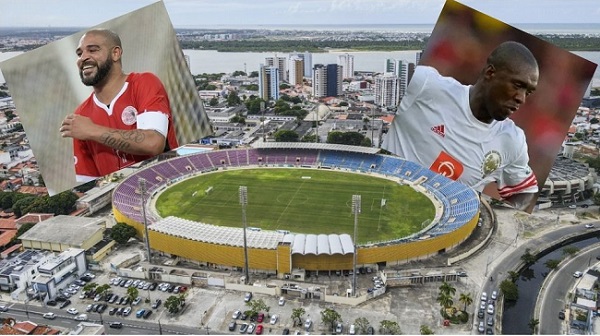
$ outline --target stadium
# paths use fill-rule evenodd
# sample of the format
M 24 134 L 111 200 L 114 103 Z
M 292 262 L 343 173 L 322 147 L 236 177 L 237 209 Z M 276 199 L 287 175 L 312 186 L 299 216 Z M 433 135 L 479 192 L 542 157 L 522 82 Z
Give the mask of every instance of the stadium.
M 313 219 L 308 220 L 298 213 L 279 215 L 275 226 L 269 223 L 246 229 L 249 270 L 274 274 L 280 277 L 306 271 L 329 271 L 352 270 L 355 253 L 358 266 L 380 267 L 403 264 L 412 260 L 422 259 L 453 249 L 470 236 L 478 222 L 480 201 L 476 192 L 461 184 L 411 162 L 392 156 L 377 154 L 378 149 L 352 146 L 311 143 L 262 143 L 254 147 L 212 151 L 179 156 L 147 166 L 122 180 L 113 192 L 113 211 L 116 220 L 134 226 L 140 236 L 144 235 L 144 219 L 147 223 L 151 249 L 210 267 L 243 269 L 245 260 L 241 205 L 234 211 L 220 210 L 224 218 L 231 211 L 239 224 L 229 226 L 184 218 L 184 201 L 192 198 L 198 208 L 205 199 L 219 198 L 216 187 L 201 185 L 193 179 L 248 169 L 300 171 L 296 181 L 308 179 L 322 171 L 345 173 L 348 177 L 327 187 L 335 194 L 347 184 L 364 176 L 386 181 L 410 189 L 412 193 L 428 202 L 423 207 L 427 209 L 416 220 L 428 218 L 407 234 L 394 232 L 394 217 L 408 217 L 421 206 L 412 207 L 414 211 L 402 210 L 399 215 L 390 208 L 403 206 L 404 200 L 388 201 L 380 196 L 363 203 L 363 210 L 356 219 L 359 223 L 367 222 L 368 210 L 393 213 L 391 225 L 384 230 L 387 235 L 363 236 L 359 234 L 356 249 L 351 233 L 353 217 L 350 203 L 342 204 L 337 212 L 345 216 L 344 224 L 338 218 L 311 226 Z M 195 192 L 187 191 L 179 197 L 181 215 L 160 216 L 157 208 L 162 202 L 161 196 L 184 184 L 199 186 Z M 250 211 L 254 206 L 251 200 L 246 207 Z M 302 212 L 308 215 L 314 205 Z M 239 202 L 237 193 L 231 203 Z M 209 208 L 197 212 L 209 212 Z M 141 188 L 141 178 L 145 181 Z

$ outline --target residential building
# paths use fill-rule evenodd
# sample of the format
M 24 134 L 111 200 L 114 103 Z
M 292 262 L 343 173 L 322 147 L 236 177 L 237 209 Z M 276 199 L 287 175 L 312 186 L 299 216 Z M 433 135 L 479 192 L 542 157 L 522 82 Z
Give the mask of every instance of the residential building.
M 46 293 L 45 299 L 51 299 L 56 297 L 62 290 L 67 288 L 73 280 L 83 275 L 87 270 L 87 263 L 83 249 L 69 249 L 57 255 L 53 255 L 45 260 L 41 265 L 37 266 L 37 275 L 31 279 L 31 288 L 37 293 L 41 294 Z
M 304 60 L 297 56 L 291 56 L 289 60 L 288 66 L 289 70 L 289 83 L 294 86 L 295 85 L 303 85 L 304 64 Z
M 316 64 L 313 70 L 313 96 L 317 98 L 330 97 L 336 97 L 342 93 L 342 84 L 343 80 L 342 75 L 342 66 L 335 64 L 330 64 L 326 65 L 320 64 Z
M 399 91 L 400 81 L 396 75 L 392 73 L 384 73 L 386 74 L 375 76 L 375 103 L 382 107 L 388 107 L 392 108 L 397 106 L 399 102 L 399 98 L 400 89 Z
M 278 78 L 279 82 L 286 82 L 288 81 L 287 74 L 287 61 L 286 57 L 279 57 L 276 55 L 273 57 L 266 57 L 265 60 L 265 65 L 268 66 L 274 67 L 278 69 Z
M 280 82 L 279 77 L 279 70 L 277 67 L 265 65 L 261 64 L 259 70 L 259 93 L 261 98 L 266 101 L 271 100 L 275 100 L 279 99 L 279 86 Z
M 354 56 L 346 53 L 347 54 L 338 55 L 338 60 L 337 64 L 341 66 L 342 66 L 342 77 L 345 78 L 353 78 L 354 76 Z
M 27 287 L 31 287 L 33 278 L 39 274 L 38 268 L 53 256 L 52 252 L 44 251 L 27 250 L 20 253 L 15 256 L 0 260 L 0 290 L 5 291 L 16 291 L 17 296 L 19 292 L 23 292 Z
M 390 73 L 396 75 L 399 80 L 398 87 L 398 99 L 401 100 L 405 95 L 408 83 L 409 67 L 409 62 L 401 60 L 393 59 L 386 59 L 384 69 L 384 73 Z

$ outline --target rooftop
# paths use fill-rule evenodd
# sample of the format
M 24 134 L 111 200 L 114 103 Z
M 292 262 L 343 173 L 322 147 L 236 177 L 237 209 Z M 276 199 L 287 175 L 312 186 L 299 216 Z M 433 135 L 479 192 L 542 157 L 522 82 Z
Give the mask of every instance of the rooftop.
M 58 215 L 37 224 L 19 238 L 22 240 L 59 243 L 76 247 L 81 245 L 92 235 L 99 231 L 104 230 L 105 226 L 105 219 L 100 218 L 76 217 L 62 215 Z M 69 232 L 78 234 L 64 234 Z

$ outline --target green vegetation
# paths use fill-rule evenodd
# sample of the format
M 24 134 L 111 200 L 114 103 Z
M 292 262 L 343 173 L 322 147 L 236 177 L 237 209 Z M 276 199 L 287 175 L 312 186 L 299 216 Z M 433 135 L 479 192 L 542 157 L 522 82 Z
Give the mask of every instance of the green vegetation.
M 111 239 L 115 240 L 118 244 L 125 244 L 131 238 L 136 236 L 137 232 L 135 228 L 127 224 L 120 222 L 116 224 L 111 228 Z
M 195 49 L 216 50 L 222 52 L 269 52 L 273 51 L 284 52 L 291 52 L 299 50 L 312 52 L 314 53 L 325 52 L 329 49 L 344 49 L 360 51 L 386 51 L 409 50 L 424 50 L 427 40 L 384 41 L 368 41 L 364 40 L 348 41 L 312 41 L 293 39 L 283 40 L 249 39 L 247 40 L 225 41 L 181 41 L 180 45 L 182 49 Z
M 359 216 L 358 239 L 360 243 L 385 240 L 406 236 L 421 230 L 424 221 L 433 219 L 435 210 L 433 205 L 426 196 L 416 192 L 409 186 L 402 186 L 393 181 L 363 175 L 332 171 L 282 168 L 284 169 L 242 169 L 201 175 L 174 185 L 161 194 L 156 202 L 156 207 L 161 216 L 176 216 L 191 220 L 225 226 L 242 227 L 241 208 L 239 201 L 239 186 L 248 186 L 247 225 L 270 230 L 283 229 L 310 234 L 331 234 L 352 233 L 354 221 L 351 209 L 352 194 L 360 194 L 362 198 L 362 211 Z M 206 196 L 205 190 L 213 186 L 212 191 Z M 386 199 L 386 205 L 382 208 L 381 199 Z

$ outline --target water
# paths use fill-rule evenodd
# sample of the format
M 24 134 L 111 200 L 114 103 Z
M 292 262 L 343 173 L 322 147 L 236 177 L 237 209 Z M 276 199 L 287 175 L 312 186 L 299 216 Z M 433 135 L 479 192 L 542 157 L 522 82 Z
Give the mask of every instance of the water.
M 511 305 L 505 303 L 502 322 L 502 326 L 503 334 L 530 334 L 528 323 L 532 317 L 538 295 L 542 284 L 544 280 L 542 273 L 547 273 L 548 269 L 544 264 L 547 260 L 554 259 L 562 259 L 562 245 L 555 250 L 538 259 L 535 264 L 524 270 L 516 283 L 519 290 L 519 297 L 516 303 Z M 576 247 L 580 249 L 598 243 L 598 238 L 594 237 L 565 245 Z
M 192 74 L 213 73 L 231 73 L 238 70 L 245 71 L 249 73 L 258 70 L 261 63 L 265 63 L 265 57 L 274 56 L 275 52 L 240 52 L 224 53 L 213 50 L 184 50 L 184 53 L 190 57 L 190 66 Z M 350 52 L 354 57 L 354 65 L 355 71 L 383 71 L 385 59 L 390 58 L 394 58 L 412 62 L 416 62 L 416 51 L 403 51 L 377 52 Z M 313 65 L 320 63 L 324 64 L 337 63 L 337 56 L 344 53 L 336 51 L 327 53 L 312 53 Z M 600 65 L 600 52 L 575 52 L 573 53 Z M 22 52 L 7 52 L 5 53 L 0 53 L 0 62 L 20 54 Z M 596 87 L 600 86 L 600 70 L 597 69 L 593 79 L 593 86 Z M 0 83 L 5 83 L 4 78 L 0 71 Z M 280 56 L 287 56 L 289 53 L 276 53 Z M 301 49 L 297 52 L 303 52 Z

